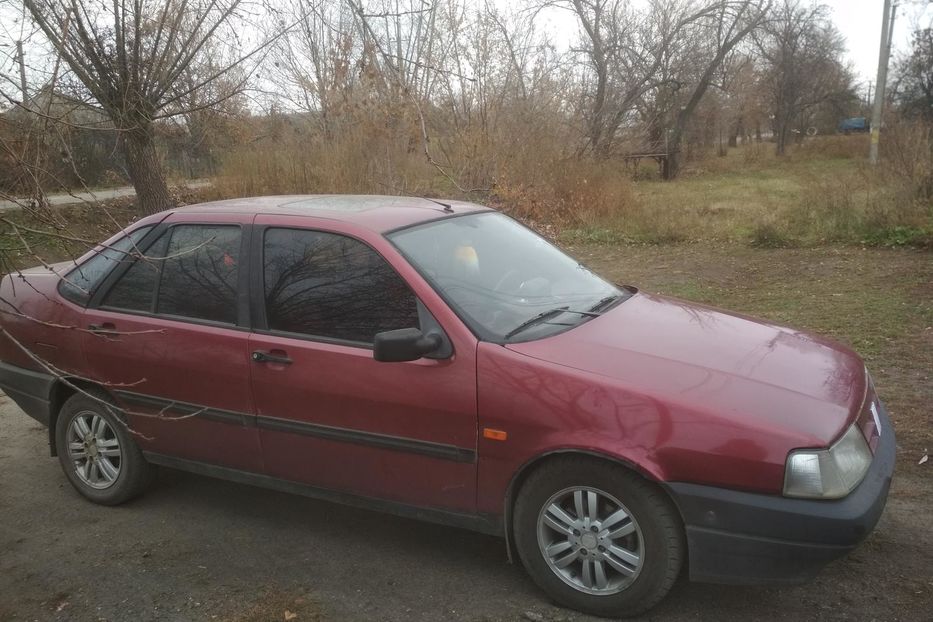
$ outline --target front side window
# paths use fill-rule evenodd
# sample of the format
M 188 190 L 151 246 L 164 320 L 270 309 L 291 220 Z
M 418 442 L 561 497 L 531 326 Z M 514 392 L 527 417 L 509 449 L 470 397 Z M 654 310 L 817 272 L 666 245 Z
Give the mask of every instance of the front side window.
M 268 328 L 272 330 L 337 340 L 372 344 L 375 333 L 402 328 L 419 327 L 416 298 L 406 283 L 379 254 L 365 244 L 346 236 L 310 230 L 269 228 L 264 235 L 264 290 Z
M 132 253 L 134 249 L 134 245 L 140 242 L 153 226 L 149 225 L 141 227 L 104 248 L 102 248 L 88 259 L 71 270 L 64 278 L 60 287 L 60 293 L 67 299 L 78 304 L 86 305 L 95 291 L 114 267 L 127 260 L 132 261 Z
M 388 235 L 391 241 L 453 307 L 477 335 L 496 342 L 522 341 L 544 337 L 574 327 L 627 298 L 629 294 L 605 281 L 538 235 L 504 215 L 493 211 L 444 219 L 404 229 Z
M 224 225 L 176 225 L 164 234 L 147 250 L 146 257 L 138 260 L 114 285 L 103 300 L 103 307 L 146 312 L 233 324 L 237 322 L 237 292 L 241 231 L 238 226 Z

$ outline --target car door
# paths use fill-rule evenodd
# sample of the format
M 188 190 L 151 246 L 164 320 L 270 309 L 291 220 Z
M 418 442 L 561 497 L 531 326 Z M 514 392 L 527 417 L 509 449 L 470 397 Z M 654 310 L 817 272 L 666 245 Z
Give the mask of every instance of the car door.
M 452 356 L 399 363 L 383 363 L 373 360 L 373 335 L 379 331 L 435 324 L 437 316 L 425 302 L 442 312 L 435 296 L 420 300 L 396 269 L 368 244 L 342 231 L 290 227 L 276 216 L 260 215 L 256 219 L 253 283 L 256 322 L 249 346 L 253 354 L 252 383 L 267 474 L 316 486 L 405 504 L 469 512 L 475 510 L 477 416 L 476 408 L 475 345 L 462 331 L 445 331 Z M 406 264 L 400 267 L 411 275 L 417 274 Z
M 263 470 L 249 382 L 248 319 L 246 262 L 250 216 L 191 214 L 180 220 L 176 214 L 159 226 L 143 258 L 111 274 L 93 298 L 85 314 L 86 332 L 83 348 L 89 377 L 107 386 L 129 413 L 129 422 L 143 450 L 177 458 L 257 472 Z

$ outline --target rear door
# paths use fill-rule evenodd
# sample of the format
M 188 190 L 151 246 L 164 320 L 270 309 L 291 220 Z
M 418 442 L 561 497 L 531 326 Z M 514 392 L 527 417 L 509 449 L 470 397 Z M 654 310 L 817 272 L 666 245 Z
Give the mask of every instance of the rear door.
M 185 459 L 257 472 L 263 470 L 249 382 L 249 346 L 246 262 L 250 215 L 191 215 L 181 221 L 176 214 L 160 225 L 155 241 L 145 249 L 146 257 L 111 274 L 85 312 L 85 324 L 92 332 L 84 337 L 84 352 L 90 377 L 108 387 L 130 413 L 130 424 L 144 450 Z
M 273 215 L 259 215 L 256 221 L 253 275 L 255 329 L 250 341 L 253 387 L 266 471 L 270 475 L 332 489 L 414 505 L 468 512 L 475 510 L 476 446 L 476 403 L 475 344 L 459 332 L 447 330 L 454 352 L 450 358 L 381 364 L 372 358 L 373 335 L 378 331 L 413 327 L 436 321 L 428 305 L 437 305 L 437 299 L 420 301 L 397 268 L 414 273 L 409 266 L 393 266 L 367 243 L 345 232 L 288 227 Z

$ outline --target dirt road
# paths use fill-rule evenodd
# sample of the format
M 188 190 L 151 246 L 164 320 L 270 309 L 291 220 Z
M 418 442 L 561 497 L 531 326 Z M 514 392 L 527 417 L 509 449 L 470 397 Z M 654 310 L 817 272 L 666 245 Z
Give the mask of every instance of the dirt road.
M 76 192 L 69 194 L 54 194 L 47 197 L 50 205 L 56 206 L 108 200 L 122 197 L 135 196 L 135 189 L 131 186 L 100 189 L 87 192 Z M 190 180 L 179 184 L 189 189 L 194 190 L 209 186 L 211 182 L 207 180 Z M 0 200 L 0 211 L 19 208 L 17 202 L 6 200 Z

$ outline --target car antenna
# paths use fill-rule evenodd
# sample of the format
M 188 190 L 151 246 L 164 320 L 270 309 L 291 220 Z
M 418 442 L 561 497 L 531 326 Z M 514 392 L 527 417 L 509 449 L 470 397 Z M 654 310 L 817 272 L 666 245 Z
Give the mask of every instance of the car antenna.
M 451 213 L 455 213 L 451 205 L 452 204 L 447 203 L 434 199 L 426 197 L 420 197 L 423 199 L 434 203 L 442 206 L 444 212 Z

